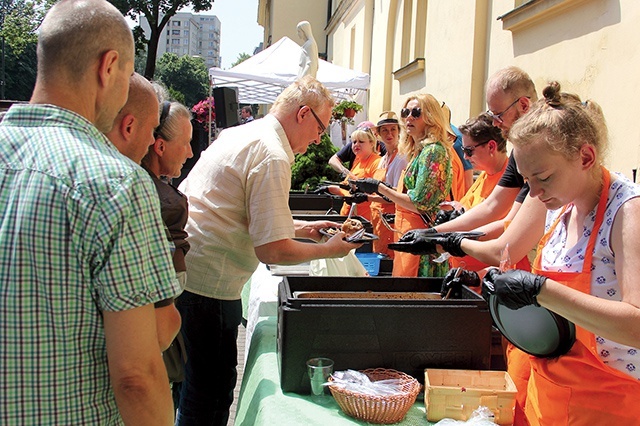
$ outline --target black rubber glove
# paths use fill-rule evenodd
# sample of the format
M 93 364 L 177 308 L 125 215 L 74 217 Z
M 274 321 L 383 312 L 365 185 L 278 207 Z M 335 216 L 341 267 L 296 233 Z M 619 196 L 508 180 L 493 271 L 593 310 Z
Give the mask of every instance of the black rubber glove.
M 395 213 L 382 213 L 382 216 L 387 223 L 390 224 L 394 224 L 395 220 Z
M 463 207 L 461 210 L 440 210 L 436 215 L 434 223 L 435 226 L 445 223 L 454 219 L 462 215 L 465 211 Z
M 543 276 L 534 274 L 521 270 L 509 270 L 501 274 L 497 268 L 493 268 L 488 271 L 483 280 L 483 296 L 487 299 L 489 295 L 495 295 L 500 303 L 511 309 L 515 310 L 530 305 L 540 306 L 537 301 L 536 298 L 547 278 Z
M 313 191 L 314 194 L 331 194 L 329 190 L 329 186 L 327 185 L 324 185 L 320 186 Z
M 368 195 L 363 193 L 356 193 L 349 197 L 345 197 L 345 201 L 349 206 L 353 203 L 359 204 L 368 201 Z
M 451 298 L 461 298 L 461 293 L 462 285 L 465 285 L 469 287 L 478 287 L 481 283 L 478 274 L 474 271 L 469 271 L 458 268 L 453 268 L 444 277 L 441 288 L 441 297 L 446 297 L 447 295 Z
M 467 255 L 462 249 L 460 245 L 463 239 L 464 239 L 464 235 L 459 233 L 449 233 L 442 237 L 443 238 L 438 238 L 435 242 L 440 245 L 441 245 L 444 250 L 448 252 L 453 256 L 458 257 L 462 257 Z
M 435 217 L 434 224 L 435 226 L 448 222 L 454 210 L 439 210 Z
M 381 182 L 379 180 L 371 178 L 363 178 L 365 179 L 350 180 L 349 182 L 357 187 L 357 191 L 363 192 L 369 194 L 378 193 L 378 188 Z
M 420 229 L 412 230 L 404 234 L 399 240 L 399 242 L 408 243 L 412 244 L 404 246 L 400 249 L 394 249 L 396 250 L 418 255 L 437 255 L 439 254 L 436 247 L 436 241 L 430 238 L 427 238 L 428 235 L 437 232 L 432 228 L 427 229 Z
M 453 210 L 450 215 L 449 220 L 451 220 L 455 219 L 460 216 L 466 211 L 464 210 L 466 209 L 462 208 L 459 210 Z

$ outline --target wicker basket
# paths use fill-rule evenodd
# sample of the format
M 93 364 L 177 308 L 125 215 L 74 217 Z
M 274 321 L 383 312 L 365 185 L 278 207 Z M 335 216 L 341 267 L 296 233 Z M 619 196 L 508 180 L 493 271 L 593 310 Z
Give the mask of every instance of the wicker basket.
M 421 389 L 419 382 L 414 378 L 404 373 L 395 370 L 378 368 L 379 369 L 369 369 L 361 371 L 373 381 L 388 379 L 400 379 L 403 394 L 387 396 L 376 396 L 357 393 L 334 385 L 329 386 L 331 392 L 343 412 L 352 417 L 376 424 L 393 424 L 401 421 L 415 401 Z

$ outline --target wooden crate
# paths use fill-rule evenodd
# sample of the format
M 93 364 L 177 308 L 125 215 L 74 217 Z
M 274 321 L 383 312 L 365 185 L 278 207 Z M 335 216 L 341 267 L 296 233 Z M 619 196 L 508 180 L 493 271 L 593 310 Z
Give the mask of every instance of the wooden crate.
M 425 404 L 427 412 L 427 419 L 432 422 L 447 418 L 466 421 L 479 406 L 486 406 L 493 412 L 495 417 L 494 422 L 501 425 L 508 425 L 513 423 L 516 392 L 516 387 L 509 375 L 503 371 L 425 369 Z

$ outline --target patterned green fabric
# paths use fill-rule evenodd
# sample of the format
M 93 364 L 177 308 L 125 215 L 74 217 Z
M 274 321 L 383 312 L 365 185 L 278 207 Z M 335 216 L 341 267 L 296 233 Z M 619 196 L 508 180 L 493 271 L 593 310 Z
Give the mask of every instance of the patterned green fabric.
M 426 144 L 418 156 L 413 159 L 406 168 L 404 180 L 404 185 L 411 200 L 421 214 L 425 214 L 433 220 L 439 209 L 439 204 L 444 201 L 450 192 L 452 181 L 452 168 L 447 149 L 439 142 Z M 448 262 L 438 264 L 432 261 L 438 256 L 421 256 L 418 277 L 442 277 L 449 271 Z
M 122 423 L 109 381 L 102 311 L 122 311 L 176 296 L 180 292 L 171 261 L 169 247 L 163 231 L 158 199 L 154 185 L 145 171 L 122 155 L 91 123 L 75 113 L 49 105 L 20 105 L 11 108 L 0 125 L 0 300 L 0 424 L 67 425 L 93 424 L 106 425 Z

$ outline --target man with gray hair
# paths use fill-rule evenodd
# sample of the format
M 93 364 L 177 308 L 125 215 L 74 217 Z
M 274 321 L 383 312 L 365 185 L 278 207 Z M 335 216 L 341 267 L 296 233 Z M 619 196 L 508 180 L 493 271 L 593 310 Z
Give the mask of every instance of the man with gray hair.
M 127 98 L 134 57 L 133 37 L 126 21 L 113 5 L 103 0 L 61 0 L 51 8 L 40 27 L 37 50 L 38 68 L 36 84 L 30 104 L 12 106 L 0 126 L 0 311 L 4 317 L 0 323 L 1 354 L 0 359 L 0 424 L 172 425 L 173 409 L 168 380 L 160 353 L 175 337 L 181 320 L 171 301 L 180 291 L 171 262 L 169 245 L 164 235 L 155 188 L 147 173 L 117 151 L 102 133 L 108 132 Z M 170 304 L 164 309 L 154 309 L 154 304 L 165 300 Z
M 294 220 L 287 204 L 291 182 L 291 167 L 295 154 L 303 154 L 311 143 L 319 143 L 331 115 L 333 100 L 327 89 L 314 78 L 306 76 L 287 87 L 276 100 L 267 116 L 244 125 L 223 130 L 216 141 L 206 150 L 179 188 L 189 199 L 189 217 L 186 228 L 191 249 L 186 256 L 188 274 L 185 290 L 176 302 L 182 317 L 187 359 L 177 425 L 207 424 L 227 425 L 236 379 L 237 351 L 236 342 L 241 316 L 241 290 L 261 262 L 267 264 L 296 264 L 319 258 L 342 257 L 359 246 L 343 240 L 345 233 L 339 232 L 325 243 L 318 244 L 296 241 L 293 237 L 321 240 L 319 229 L 339 224 L 327 221 L 307 222 Z

